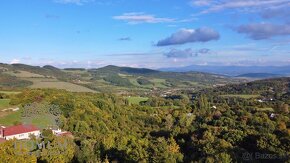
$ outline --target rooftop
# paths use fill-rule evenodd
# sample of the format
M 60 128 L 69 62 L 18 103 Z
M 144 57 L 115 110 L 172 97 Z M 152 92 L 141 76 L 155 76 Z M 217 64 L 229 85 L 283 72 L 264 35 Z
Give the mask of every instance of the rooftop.
M 9 136 L 19 134 L 30 132 L 37 131 L 39 130 L 36 126 L 32 125 L 15 125 L 17 126 L 13 126 L 7 127 L 3 129 L 4 133 L 3 136 Z

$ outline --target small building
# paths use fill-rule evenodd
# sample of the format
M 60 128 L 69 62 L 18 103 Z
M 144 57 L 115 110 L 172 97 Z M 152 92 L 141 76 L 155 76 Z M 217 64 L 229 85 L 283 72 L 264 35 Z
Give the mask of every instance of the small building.
M 257 102 L 263 103 L 264 101 L 260 99 L 256 101 L 259 101 Z
M 56 126 L 49 126 L 47 129 L 51 130 L 54 135 L 57 136 L 64 136 L 73 137 L 72 133 L 68 131 L 64 131 L 59 128 Z
M 30 139 L 30 136 L 33 135 L 37 137 L 39 137 L 41 132 L 40 131 L 36 126 L 32 125 L 25 125 L 21 124 L 21 125 L 12 126 L 8 127 L 0 126 L 0 138 L 7 140 L 14 139 L 14 138 L 17 139 L 21 140 L 22 139 Z
M 271 113 L 270 116 L 270 118 L 275 118 L 276 115 L 273 113 Z

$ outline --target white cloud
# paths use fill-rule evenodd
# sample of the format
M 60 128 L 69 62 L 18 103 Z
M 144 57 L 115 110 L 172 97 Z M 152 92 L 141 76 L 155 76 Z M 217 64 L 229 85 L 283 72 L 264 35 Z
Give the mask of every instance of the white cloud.
M 221 11 L 228 9 L 255 9 L 253 10 L 260 9 L 262 10 L 270 8 L 274 6 L 279 7 L 290 6 L 290 0 L 192 0 L 190 4 L 193 6 L 208 6 L 208 8 L 202 11 L 201 14 L 205 14 L 210 13 Z
M 59 3 L 66 4 L 70 4 L 83 5 L 85 3 L 91 2 L 95 0 L 54 0 L 54 2 Z
M 212 1 L 210 0 L 193 0 L 189 3 L 193 6 L 208 6 L 212 4 Z
M 168 18 L 157 17 L 154 15 L 147 14 L 140 12 L 133 12 L 129 13 L 125 13 L 121 15 L 117 16 L 114 16 L 113 19 L 126 21 L 127 22 L 130 24 L 148 23 L 159 23 L 170 22 L 174 22 L 175 20 L 176 19 Z
M 10 64 L 17 64 L 21 62 L 19 59 L 15 59 L 11 60 Z

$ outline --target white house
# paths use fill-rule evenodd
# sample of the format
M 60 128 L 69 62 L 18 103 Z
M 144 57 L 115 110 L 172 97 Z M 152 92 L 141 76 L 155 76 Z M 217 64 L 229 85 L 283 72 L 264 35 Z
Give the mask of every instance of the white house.
M 56 129 L 50 128 L 52 131 L 54 135 L 59 136 L 72 136 L 72 133 L 67 131 L 64 131 L 58 128 Z
M 0 138 L 7 140 L 14 139 L 30 139 L 30 136 L 33 135 L 37 137 L 39 137 L 41 132 L 40 131 L 36 126 L 32 125 L 15 125 L 17 126 L 12 126 L 8 127 L 0 126 Z

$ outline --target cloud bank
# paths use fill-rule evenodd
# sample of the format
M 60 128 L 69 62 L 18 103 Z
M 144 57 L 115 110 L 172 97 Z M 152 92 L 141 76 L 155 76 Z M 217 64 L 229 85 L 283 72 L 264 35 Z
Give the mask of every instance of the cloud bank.
M 185 58 L 194 57 L 198 56 L 202 54 L 208 54 L 210 53 L 210 49 L 205 48 L 201 49 L 195 51 L 190 48 L 182 50 L 176 49 L 172 49 L 169 51 L 164 53 L 163 55 L 167 57 L 168 58 Z
M 157 41 L 159 42 L 155 45 L 160 46 L 178 45 L 182 44 L 198 42 L 206 42 L 214 40 L 219 40 L 220 36 L 220 34 L 216 31 L 212 29 L 207 27 L 202 27 L 204 28 L 192 29 L 182 29 L 180 30 L 168 37 L 159 41 Z
M 239 33 L 246 34 L 248 37 L 254 40 L 259 40 L 268 39 L 277 36 L 285 36 L 290 35 L 290 25 L 288 24 L 279 25 L 275 24 L 267 23 L 251 23 L 253 24 L 248 24 L 239 26 L 236 28 L 234 29 Z
M 262 10 L 266 9 L 271 8 L 274 6 L 277 8 L 286 6 L 290 6 L 290 0 L 192 0 L 190 4 L 194 7 L 201 7 L 199 6 L 207 7 L 206 9 L 201 12 L 201 14 L 205 14 L 210 13 L 217 12 L 229 9 L 235 9 L 248 10 L 248 11 L 252 9 L 253 10 Z

